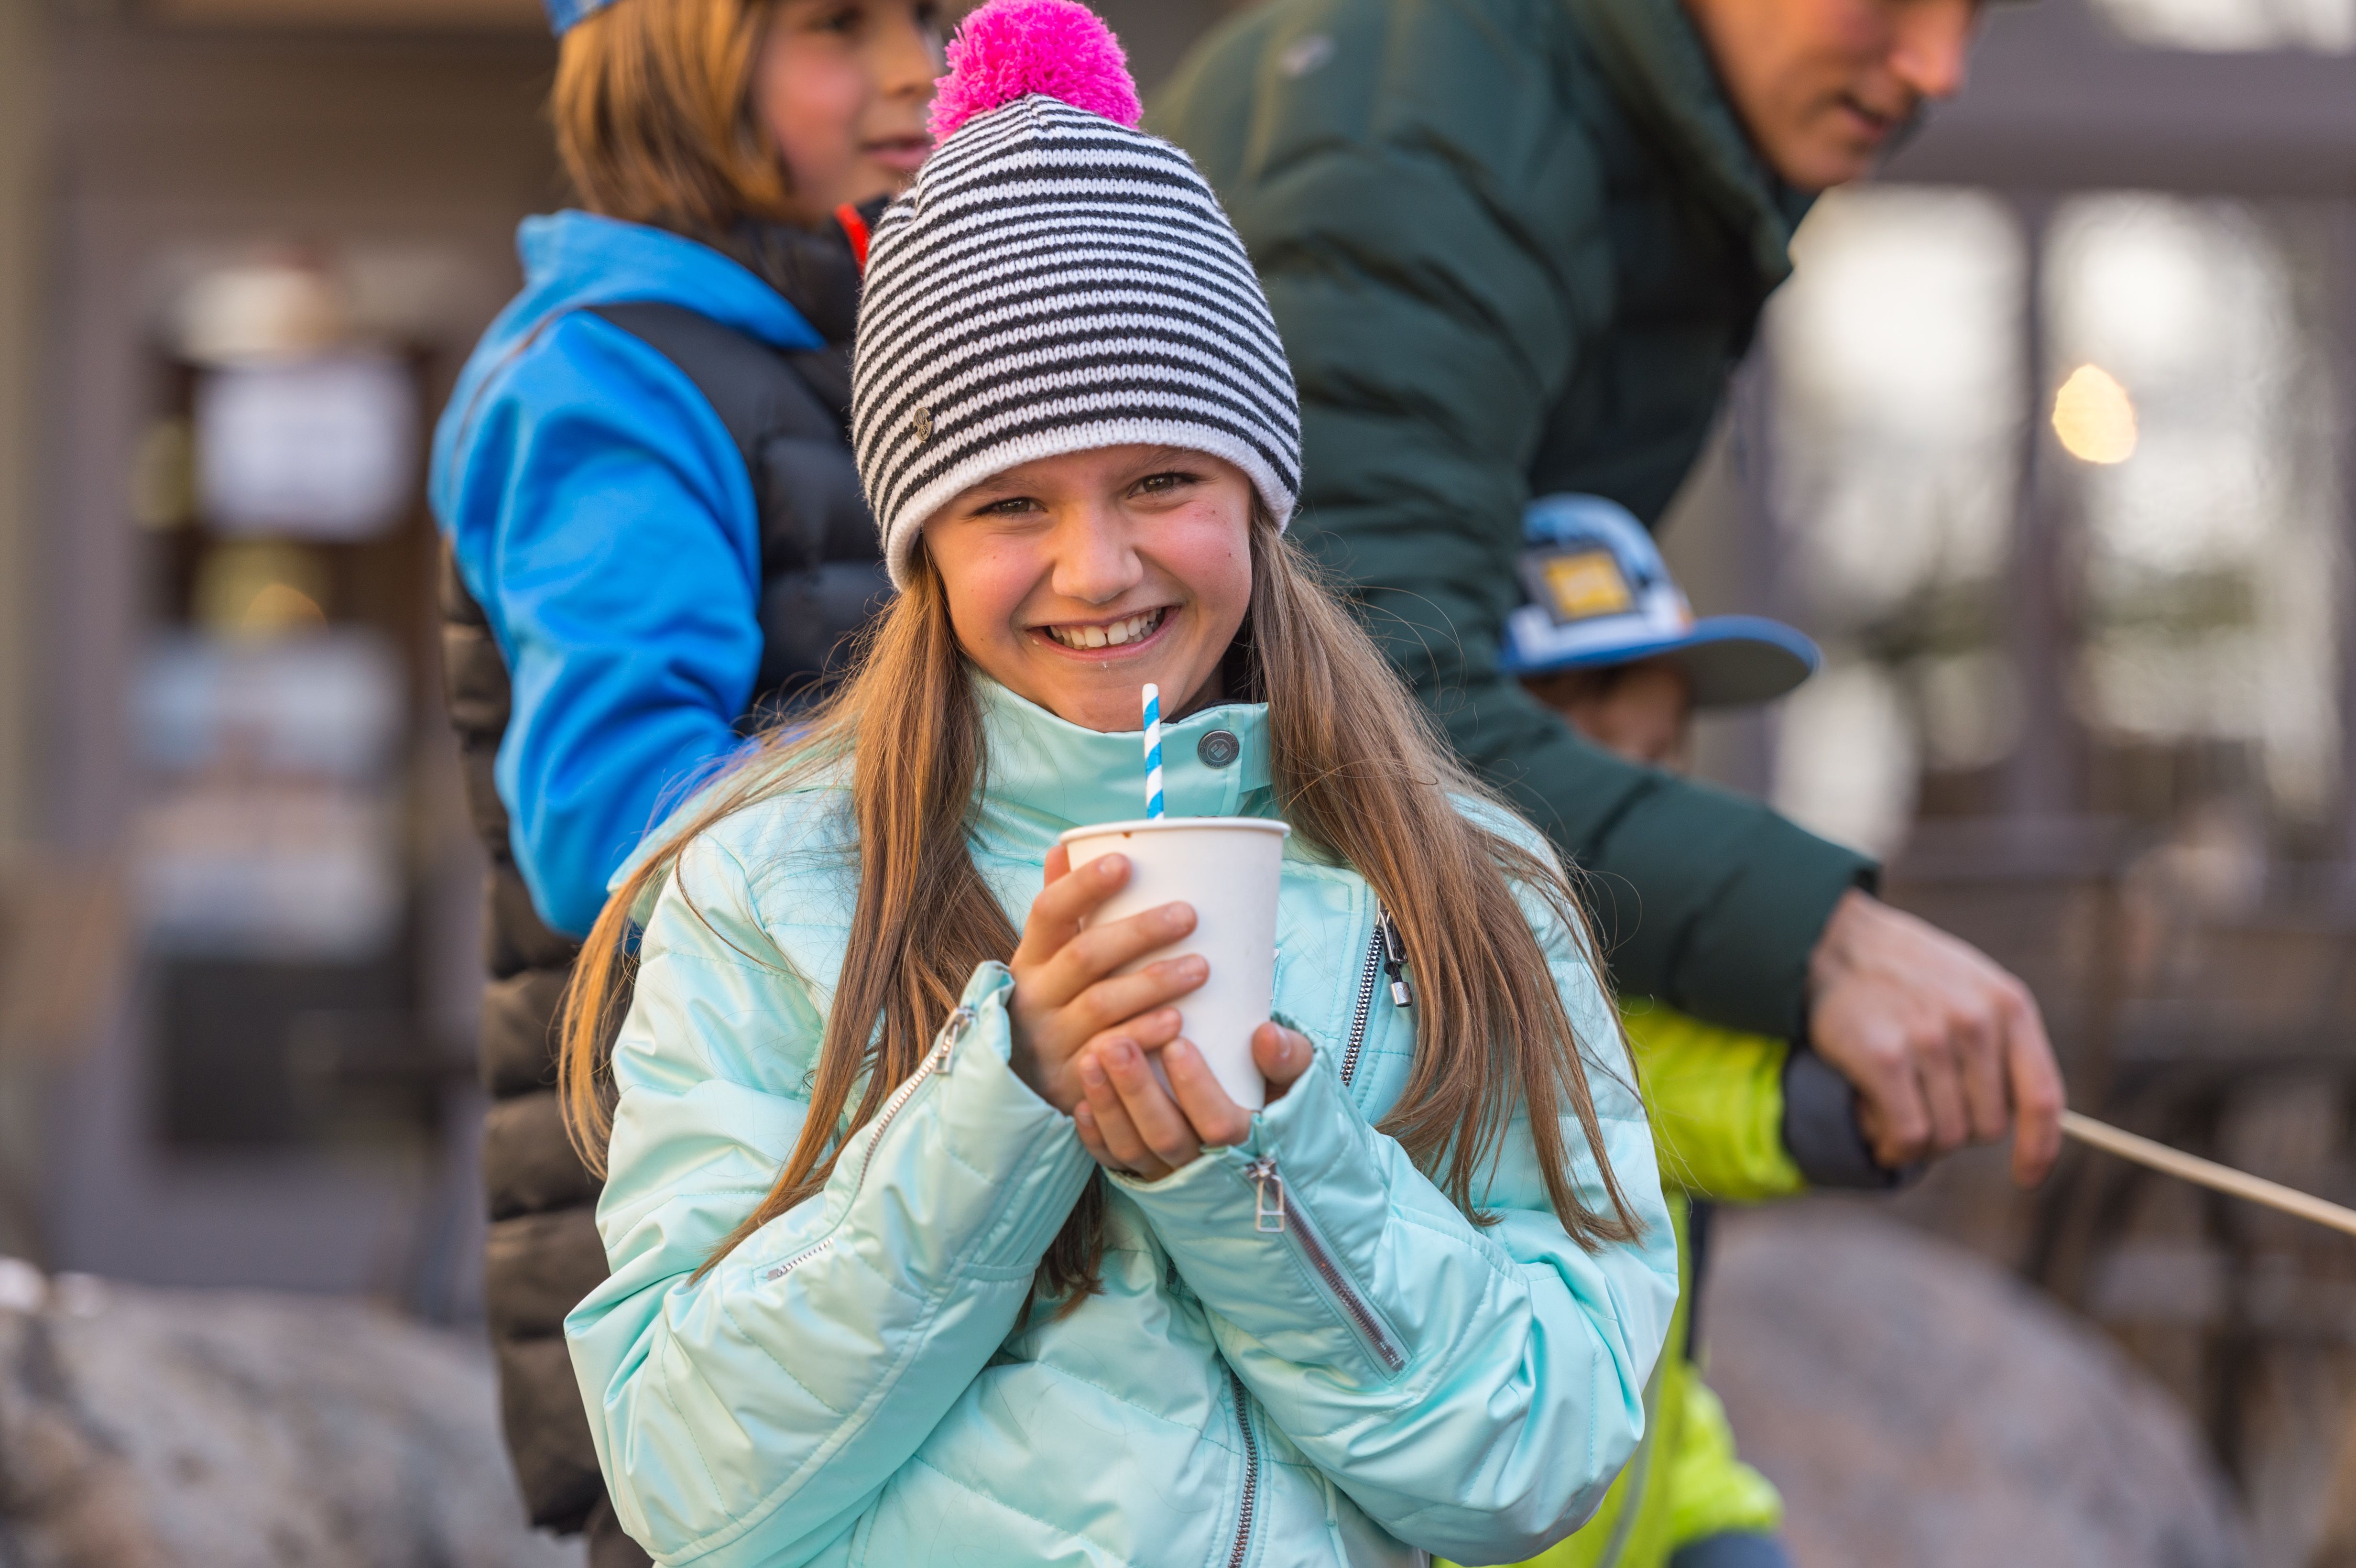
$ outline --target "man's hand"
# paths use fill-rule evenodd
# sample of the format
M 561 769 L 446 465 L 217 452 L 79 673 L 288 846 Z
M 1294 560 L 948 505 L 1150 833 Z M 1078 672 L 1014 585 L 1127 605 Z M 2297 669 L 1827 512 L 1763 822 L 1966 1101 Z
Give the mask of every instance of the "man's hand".
M 1840 901 L 1812 954 L 1809 981 L 1811 1044 L 1860 1092 L 1862 1125 L 1881 1165 L 1893 1168 L 2014 1133 L 2012 1176 L 2023 1187 L 2041 1181 L 2058 1157 L 2065 1095 L 2037 1004 L 2021 983 L 1969 944 L 1854 890 Z

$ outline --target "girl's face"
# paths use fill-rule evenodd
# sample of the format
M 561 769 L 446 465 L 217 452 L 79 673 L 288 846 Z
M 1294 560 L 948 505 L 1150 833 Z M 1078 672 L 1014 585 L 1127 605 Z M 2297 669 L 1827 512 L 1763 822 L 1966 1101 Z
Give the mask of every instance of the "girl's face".
M 1141 728 L 1141 686 L 1156 683 L 1172 719 L 1220 698 L 1219 666 L 1248 613 L 1252 582 L 1249 534 L 1255 491 L 1244 473 L 1221 459 L 1178 449 L 1130 445 L 1036 460 L 975 485 L 936 512 L 923 526 L 924 545 L 942 579 L 954 629 L 964 650 L 982 670 L 1014 692 L 1074 724 L 1109 734 Z
M 925 117 L 943 60 L 937 5 L 930 0 L 779 0 L 765 34 L 755 75 L 754 103 L 757 120 L 775 142 L 789 175 L 797 218 L 813 225 L 841 207 L 905 190 L 932 147 Z

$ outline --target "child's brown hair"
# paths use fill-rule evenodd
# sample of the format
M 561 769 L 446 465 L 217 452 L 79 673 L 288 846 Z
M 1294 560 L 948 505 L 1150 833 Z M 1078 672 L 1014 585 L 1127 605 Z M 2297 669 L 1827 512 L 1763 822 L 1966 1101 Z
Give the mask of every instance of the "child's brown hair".
M 600 215 L 694 235 L 722 234 L 746 219 L 786 216 L 790 192 L 783 161 L 757 123 L 753 85 L 764 32 L 776 0 L 631 0 L 607 7 L 573 27 L 563 37 L 551 107 L 560 155 L 584 206 Z

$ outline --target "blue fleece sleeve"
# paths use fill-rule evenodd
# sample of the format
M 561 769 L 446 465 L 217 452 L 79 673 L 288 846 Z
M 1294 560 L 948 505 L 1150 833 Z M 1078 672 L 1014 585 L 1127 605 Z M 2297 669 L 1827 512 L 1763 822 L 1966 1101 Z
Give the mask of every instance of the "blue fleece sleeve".
M 705 398 L 668 359 L 633 336 L 594 316 L 561 316 L 519 354 L 474 406 L 450 525 L 460 571 L 487 616 L 510 670 L 514 705 L 495 769 L 517 862 L 542 919 L 560 932 L 584 934 L 604 904 L 607 880 L 667 807 L 741 745 L 732 725 L 748 703 L 760 662 L 758 518 L 743 458 Z

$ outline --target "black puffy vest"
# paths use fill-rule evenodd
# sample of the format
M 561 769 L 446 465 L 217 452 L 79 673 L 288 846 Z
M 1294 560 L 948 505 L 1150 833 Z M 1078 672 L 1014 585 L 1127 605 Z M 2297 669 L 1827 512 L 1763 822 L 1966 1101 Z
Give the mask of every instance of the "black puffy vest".
M 480 1029 L 480 1071 L 491 1099 L 481 1156 L 490 1225 L 486 1270 L 487 1313 L 499 1369 L 504 1430 L 533 1523 L 564 1532 L 588 1530 L 595 1563 L 646 1561 L 615 1528 L 562 1334 L 562 1317 L 608 1274 L 593 1212 L 599 1185 L 566 1141 L 555 1089 L 553 1023 L 578 944 L 540 921 L 509 848 L 509 820 L 492 771 L 509 713 L 509 676 L 486 619 L 445 553 L 442 582 L 444 667 L 450 712 L 461 746 L 469 810 L 490 860 L 486 957 L 490 973 Z M 700 389 L 735 441 L 749 470 L 760 520 L 762 662 L 751 707 L 738 722 L 746 731 L 805 700 L 839 669 L 849 640 L 889 594 L 875 529 L 863 498 L 848 439 L 850 331 L 858 267 L 840 233 L 796 237 L 786 293 L 838 346 L 807 353 L 787 353 L 683 307 L 648 303 L 596 307 L 593 312 L 661 352 Z

